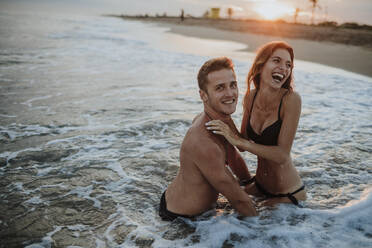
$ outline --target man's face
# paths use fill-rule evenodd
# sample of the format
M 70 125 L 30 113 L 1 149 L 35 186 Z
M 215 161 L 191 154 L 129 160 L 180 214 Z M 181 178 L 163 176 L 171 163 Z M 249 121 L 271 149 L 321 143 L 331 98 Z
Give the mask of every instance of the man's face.
M 235 112 L 238 99 L 238 90 L 236 78 L 235 73 L 230 69 L 221 69 L 223 70 L 216 71 L 209 73 L 207 77 L 208 81 L 206 85 L 206 91 L 200 89 L 200 95 L 204 103 L 208 105 L 215 111 L 220 114 L 226 115 L 230 115 Z

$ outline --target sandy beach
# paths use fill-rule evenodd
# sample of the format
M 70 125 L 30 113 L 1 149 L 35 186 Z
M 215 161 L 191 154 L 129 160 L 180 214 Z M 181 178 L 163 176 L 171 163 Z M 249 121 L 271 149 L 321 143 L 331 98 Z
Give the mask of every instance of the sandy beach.
M 125 19 L 136 20 L 147 22 L 158 23 L 159 25 L 169 27 L 171 32 L 187 36 L 210 39 L 215 39 L 239 42 L 247 45 L 245 50 L 251 52 L 255 52 L 259 46 L 267 42 L 275 40 L 284 40 L 293 46 L 296 59 L 317 63 L 334 67 L 372 77 L 372 31 L 364 30 L 340 29 L 329 27 L 322 27 L 281 23 L 247 21 L 225 20 L 218 20 L 191 18 L 186 18 L 182 23 L 179 18 L 150 17 L 146 18 L 142 17 L 133 17 L 121 16 Z

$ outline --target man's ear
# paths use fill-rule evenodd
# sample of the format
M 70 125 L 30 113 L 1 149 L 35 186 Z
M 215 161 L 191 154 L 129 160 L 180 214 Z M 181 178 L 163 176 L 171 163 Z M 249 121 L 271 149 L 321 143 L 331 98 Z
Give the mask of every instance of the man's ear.
M 203 102 L 207 102 L 208 100 L 208 95 L 204 90 L 200 89 L 199 91 L 200 97 Z

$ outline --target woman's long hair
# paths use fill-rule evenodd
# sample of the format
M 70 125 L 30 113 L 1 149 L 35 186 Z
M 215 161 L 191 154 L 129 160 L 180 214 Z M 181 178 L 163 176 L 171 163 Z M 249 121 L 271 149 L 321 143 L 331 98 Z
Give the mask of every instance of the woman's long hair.
M 275 51 L 280 48 L 286 49 L 289 53 L 292 61 L 291 66 L 291 72 L 288 78 L 282 86 L 282 87 L 292 91 L 294 86 L 293 83 L 293 76 L 292 72 L 294 59 L 294 54 L 293 49 L 288 43 L 281 41 L 274 41 L 266 44 L 262 46 L 258 49 L 256 57 L 250 70 L 247 77 L 247 90 L 243 102 L 243 108 L 244 112 L 243 115 L 243 119 L 241 127 L 241 132 L 245 138 L 246 136 L 246 129 L 248 118 L 248 114 L 249 110 L 248 107 L 249 103 L 248 98 L 250 93 L 252 81 L 257 90 L 259 90 L 260 86 L 261 73 L 263 68 L 265 64 Z

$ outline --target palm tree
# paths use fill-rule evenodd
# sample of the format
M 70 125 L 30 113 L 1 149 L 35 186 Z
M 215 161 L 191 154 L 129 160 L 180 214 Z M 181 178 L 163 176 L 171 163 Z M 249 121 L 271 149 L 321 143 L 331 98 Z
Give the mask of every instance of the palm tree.
M 294 23 L 297 23 L 297 18 L 301 10 L 300 8 L 296 8 L 294 14 Z
M 314 24 L 314 14 L 316 7 L 320 7 L 318 5 L 318 0 L 309 0 L 312 4 L 312 11 L 311 24 Z
M 233 7 L 232 9 L 231 7 L 227 9 L 227 13 L 230 20 L 231 19 L 233 14 Z

